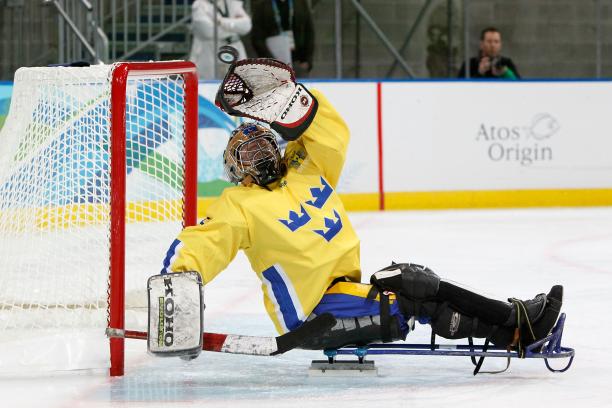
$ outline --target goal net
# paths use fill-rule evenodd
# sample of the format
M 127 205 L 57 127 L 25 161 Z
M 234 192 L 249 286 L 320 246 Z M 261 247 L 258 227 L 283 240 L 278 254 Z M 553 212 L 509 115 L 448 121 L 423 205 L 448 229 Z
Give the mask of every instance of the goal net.
M 146 330 L 146 278 L 159 272 L 168 246 L 184 226 L 194 224 L 196 215 L 197 79 L 192 63 L 178 62 L 125 63 L 83 67 L 22 68 L 16 72 L 9 114 L 0 136 L 0 371 L 51 369 L 55 370 L 111 367 L 111 375 L 123 374 L 123 339 L 117 339 L 105 339 L 105 328 Z

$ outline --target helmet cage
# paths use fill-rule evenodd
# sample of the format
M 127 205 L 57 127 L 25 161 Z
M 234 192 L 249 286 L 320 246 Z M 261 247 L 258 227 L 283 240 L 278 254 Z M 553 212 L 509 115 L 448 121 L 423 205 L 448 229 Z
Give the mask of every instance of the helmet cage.
M 254 182 L 259 185 L 264 186 L 278 179 L 281 175 L 281 163 L 280 150 L 275 138 L 274 134 L 264 127 L 250 123 L 245 127 L 245 123 L 234 131 L 224 154 L 224 165 L 225 171 L 230 181 L 235 184 L 239 184 L 248 174 L 252 177 Z

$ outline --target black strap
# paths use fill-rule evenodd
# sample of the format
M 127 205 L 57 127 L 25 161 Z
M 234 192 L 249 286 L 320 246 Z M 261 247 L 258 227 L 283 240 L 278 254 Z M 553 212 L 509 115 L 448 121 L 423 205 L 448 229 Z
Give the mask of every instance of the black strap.
M 385 292 L 380 292 L 380 309 L 381 331 L 381 338 L 384 344 L 392 341 L 390 321 L 391 317 L 390 314 L 389 295 Z
M 350 281 L 344 276 L 340 277 L 338 277 L 334 279 L 328 287 L 328 289 L 332 288 L 335 284 L 341 282 L 345 282 Z
M 221 16 L 226 18 L 229 17 L 229 8 L 226 0 L 225 2 L 224 0 L 223 4 L 219 3 L 218 5 L 217 3 L 217 10 Z M 223 5 L 225 5 L 224 10 L 220 7 Z
M 498 326 L 493 326 L 487 336 L 484 344 L 482 350 L 483 353 L 487 351 L 490 343 L 490 339 L 494 332 L 497 330 Z M 481 368 L 485 358 L 484 356 L 481 356 L 478 361 L 474 370 L 473 373 L 474 376 L 477 375 Z
M 377 287 L 373 285 L 372 285 L 366 297 L 367 300 L 375 300 L 379 293 L 379 291 Z
M 470 347 L 474 346 L 473 345 L 473 339 L 476 335 L 476 331 L 478 327 L 478 323 L 479 321 L 477 317 L 474 317 L 472 321 L 472 327 L 471 329 L 470 336 L 468 336 L 468 343 Z M 478 366 L 478 362 L 476 360 L 475 356 L 470 356 L 472 362 L 474 366 Z M 473 350 L 475 349 L 471 348 L 470 351 L 475 351 Z
M 381 340 L 384 343 L 393 341 L 391 334 L 391 321 L 389 299 L 389 295 L 379 289 L 375 286 L 373 284 L 367 295 L 365 299 L 371 300 L 375 300 L 378 295 L 379 297 L 379 307 Z
M 477 375 L 481 368 L 485 358 L 484 356 L 481 356 L 478 361 L 473 372 L 474 377 L 476 375 Z M 483 346 L 482 351 L 485 352 L 487 351 L 489 343 L 489 338 L 487 338 Z
M 473 337 L 469 336 L 468 339 L 468 343 L 470 347 L 470 352 L 474 352 L 474 347 L 473 349 L 474 344 L 473 341 Z M 470 358 L 474 366 L 477 366 L 478 362 L 476 361 L 476 357 L 473 355 L 471 355 Z

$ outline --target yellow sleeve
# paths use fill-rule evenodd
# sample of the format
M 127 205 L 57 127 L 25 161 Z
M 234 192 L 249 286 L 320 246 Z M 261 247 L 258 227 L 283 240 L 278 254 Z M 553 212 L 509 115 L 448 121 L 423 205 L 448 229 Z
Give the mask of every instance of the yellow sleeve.
M 207 218 L 199 225 L 185 228 L 173 243 L 167 253 L 162 272 L 176 272 L 195 271 L 199 272 L 205 284 L 209 282 L 225 269 L 234 258 L 239 249 L 244 249 L 250 246 L 248 227 L 238 202 L 230 191 L 236 188 L 228 188 L 217 201 L 212 204 L 207 213 Z
M 318 109 L 313 121 L 304 134 L 299 138 L 297 142 L 303 145 L 309 157 L 321 172 L 327 181 L 335 188 L 339 179 L 345 160 L 350 137 L 349 130 L 343 119 L 323 94 L 315 90 L 310 90 L 318 102 Z

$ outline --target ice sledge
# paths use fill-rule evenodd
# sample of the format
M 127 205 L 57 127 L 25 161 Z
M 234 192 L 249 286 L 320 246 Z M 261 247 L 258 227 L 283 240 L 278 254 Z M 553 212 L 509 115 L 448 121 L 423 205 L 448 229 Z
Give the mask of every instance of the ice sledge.
M 484 373 L 499 373 L 504 372 L 509 368 L 511 359 L 516 358 L 538 358 L 543 359 L 547 368 L 552 372 L 565 372 L 571 367 L 575 354 L 575 349 L 561 346 L 562 335 L 566 316 L 562 313 L 550 334 L 546 337 L 527 346 L 522 353 L 515 351 L 509 351 L 501 347 L 489 346 L 487 341 L 483 345 L 473 344 L 471 337 L 468 345 L 451 344 L 447 345 L 436 344 L 434 335 L 430 344 L 407 344 L 403 343 L 371 344 L 363 347 L 349 346 L 338 349 L 329 349 L 323 350 L 328 360 L 313 360 L 309 372 L 312 375 L 338 374 L 344 371 L 348 374 L 356 373 L 365 374 L 375 374 L 376 370 L 373 361 L 364 360 L 369 355 L 424 355 L 447 356 L 469 356 L 475 367 L 473 374 Z M 504 369 L 496 371 L 480 371 L 481 367 L 485 357 L 500 357 L 507 358 L 507 364 Z M 563 368 L 555 369 L 549 363 L 548 359 L 570 359 Z M 348 355 L 357 356 L 356 360 L 337 359 L 338 355 Z

